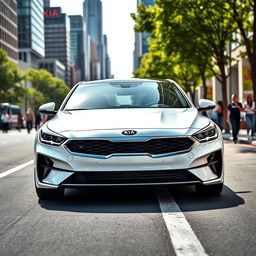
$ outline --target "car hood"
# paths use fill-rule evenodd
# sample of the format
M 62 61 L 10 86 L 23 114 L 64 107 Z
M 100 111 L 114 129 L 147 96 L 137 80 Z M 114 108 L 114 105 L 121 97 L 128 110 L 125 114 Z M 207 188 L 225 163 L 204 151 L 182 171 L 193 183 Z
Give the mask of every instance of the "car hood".
M 209 119 L 201 116 L 195 108 L 179 109 L 152 109 L 116 109 L 86 110 L 68 111 L 70 112 L 63 111 L 59 111 L 54 118 L 47 123 L 48 128 L 53 131 L 59 133 L 63 133 L 71 131 L 83 131 L 125 129 L 185 129 L 187 130 L 191 128 L 196 129 L 201 129 L 209 124 Z

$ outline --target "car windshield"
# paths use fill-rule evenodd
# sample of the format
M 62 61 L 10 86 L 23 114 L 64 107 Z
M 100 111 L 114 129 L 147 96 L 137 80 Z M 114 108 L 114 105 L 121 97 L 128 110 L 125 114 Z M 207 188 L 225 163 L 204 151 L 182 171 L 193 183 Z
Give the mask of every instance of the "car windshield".
M 154 82 L 150 81 L 144 82 L 129 82 L 122 81 L 120 82 L 105 82 L 81 84 L 74 91 L 65 105 L 64 110 L 70 110 L 97 109 L 129 108 L 188 108 L 189 106 L 188 102 L 173 82 Z

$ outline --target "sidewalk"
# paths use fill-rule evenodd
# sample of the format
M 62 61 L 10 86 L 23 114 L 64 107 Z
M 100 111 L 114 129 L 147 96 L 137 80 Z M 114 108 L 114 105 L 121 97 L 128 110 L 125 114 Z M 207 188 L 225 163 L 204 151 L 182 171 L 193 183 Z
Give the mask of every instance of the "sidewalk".
M 255 139 L 251 141 L 249 141 L 247 137 L 247 133 L 246 129 L 242 129 L 239 131 L 238 138 L 238 143 L 244 144 L 248 144 L 256 146 L 256 139 Z M 224 140 L 228 140 L 233 141 L 232 133 L 226 133 L 222 134 Z

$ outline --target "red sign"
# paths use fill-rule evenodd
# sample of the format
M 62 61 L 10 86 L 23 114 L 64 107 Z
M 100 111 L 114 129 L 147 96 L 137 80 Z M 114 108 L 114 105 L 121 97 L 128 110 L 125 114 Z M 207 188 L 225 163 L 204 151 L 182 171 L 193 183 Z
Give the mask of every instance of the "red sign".
M 55 17 L 59 16 L 59 14 L 58 10 L 54 9 L 52 10 L 45 10 L 44 12 L 44 16 L 49 17 Z

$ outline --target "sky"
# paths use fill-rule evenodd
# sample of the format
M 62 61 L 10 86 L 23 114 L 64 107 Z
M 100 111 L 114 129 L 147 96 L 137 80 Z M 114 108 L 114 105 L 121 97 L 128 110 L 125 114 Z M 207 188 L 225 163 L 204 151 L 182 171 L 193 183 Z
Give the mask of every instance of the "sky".
M 133 28 L 134 23 L 129 13 L 136 12 L 136 6 L 137 0 L 101 0 L 103 8 L 103 33 L 107 35 L 108 39 L 108 53 L 110 57 L 111 61 L 111 71 L 115 78 L 128 78 L 132 77 L 133 65 L 134 36 Z M 69 15 L 82 15 L 83 9 L 83 0 L 51 0 L 51 6 L 54 7 L 58 6 L 62 7 L 62 12 L 66 13 Z

